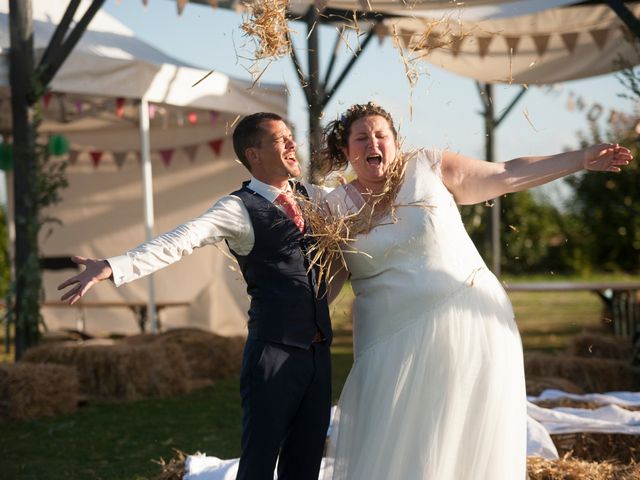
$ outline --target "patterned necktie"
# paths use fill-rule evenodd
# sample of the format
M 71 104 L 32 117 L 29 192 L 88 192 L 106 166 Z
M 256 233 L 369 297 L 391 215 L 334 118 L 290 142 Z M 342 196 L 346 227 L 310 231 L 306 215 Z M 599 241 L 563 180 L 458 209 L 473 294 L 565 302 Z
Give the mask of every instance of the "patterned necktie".
M 285 213 L 293 222 L 298 228 L 302 233 L 304 230 L 304 220 L 300 208 L 294 199 L 291 192 L 287 192 L 277 195 L 279 196 L 275 199 L 275 203 L 283 207 Z

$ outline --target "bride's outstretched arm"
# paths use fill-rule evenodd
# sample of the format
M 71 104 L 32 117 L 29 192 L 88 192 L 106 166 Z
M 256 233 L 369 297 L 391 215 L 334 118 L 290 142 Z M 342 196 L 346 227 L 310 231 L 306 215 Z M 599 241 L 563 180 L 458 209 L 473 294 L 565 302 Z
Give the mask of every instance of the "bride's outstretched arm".
M 506 162 L 486 162 L 447 151 L 443 153 L 442 170 L 444 183 L 452 193 L 459 204 L 473 204 L 492 199 L 504 194 L 525 190 L 551 181 L 584 169 L 596 171 L 619 172 L 623 166 L 628 165 L 633 157 L 629 149 L 615 144 L 599 144 L 578 150 L 547 156 L 517 158 Z

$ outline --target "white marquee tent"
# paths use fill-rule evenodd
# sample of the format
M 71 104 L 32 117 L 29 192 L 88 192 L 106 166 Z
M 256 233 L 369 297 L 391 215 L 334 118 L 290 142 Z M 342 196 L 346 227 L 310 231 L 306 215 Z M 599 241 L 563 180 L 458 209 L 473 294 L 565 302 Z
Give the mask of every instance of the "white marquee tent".
M 63 201 L 47 213 L 63 221 L 40 239 L 41 256 L 59 257 L 71 254 L 102 258 L 118 254 L 145 240 L 145 216 L 150 223 L 155 209 L 155 233 L 160 233 L 206 210 L 217 198 L 235 189 L 249 174 L 234 158 L 229 131 L 240 116 L 258 111 L 271 111 L 286 116 L 287 98 L 283 87 L 250 88 L 252 84 L 194 68 L 164 54 L 137 38 L 133 32 L 103 11 L 99 11 L 78 44 L 53 80 L 50 94 L 45 95 L 42 105 L 43 121 L 38 131 L 44 136 L 62 134 L 70 143 L 68 175 L 69 187 L 62 191 Z M 158 307 L 169 302 L 186 302 L 191 306 L 166 308 L 159 313 L 164 326 L 192 325 L 210 329 L 222 334 L 240 334 L 246 331 L 245 317 L 248 304 L 244 285 L 232 262 L 217 248 L 209 247 L 154 275 L 153 284 L 139 281 L 117 289 L 109 284 L 93 289 L 85 298 L 86 307 L 74 308 L 51 306 L 43 308 L 44 320 L 50 328 L 76 328 L 81 319 L 89 332 L 134 332 L 138 330 L 133 313 L 122 307 L 88 308 L 94 302 L 108 303 L 146 302 L 150 285 L 154 287 Z M 0 132 L 9 132 L 11 115 L 8 82 L 8 0 L 0 2 Z M 67 2 L 33 0 L 33 15 L 36 54 L 41 54 L 65 10 Z M 44 271 L 45 303 L 55 302 L 59 295 L 55 286 L 74 271 Z M 153 204 L 149 195 L 145 204 L 143 164 L 153 166 Z M 84 12 L 86 0 L 78 10 Z

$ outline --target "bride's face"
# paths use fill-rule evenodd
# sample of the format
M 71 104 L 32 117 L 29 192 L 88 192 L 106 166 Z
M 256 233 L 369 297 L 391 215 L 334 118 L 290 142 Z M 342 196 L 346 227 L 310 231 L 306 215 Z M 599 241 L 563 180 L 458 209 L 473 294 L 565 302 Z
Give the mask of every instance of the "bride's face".
M 383 116 L 375 115 L 361 118 L 355 121 L 351 126 L 347 146 L 343 151 L 357 175 L 359 181 L 365 186 L 371 188 L 379 184 L 384 184 L 388 168 L 395 158 L 396 154 L 396 140 L 388 122 Z

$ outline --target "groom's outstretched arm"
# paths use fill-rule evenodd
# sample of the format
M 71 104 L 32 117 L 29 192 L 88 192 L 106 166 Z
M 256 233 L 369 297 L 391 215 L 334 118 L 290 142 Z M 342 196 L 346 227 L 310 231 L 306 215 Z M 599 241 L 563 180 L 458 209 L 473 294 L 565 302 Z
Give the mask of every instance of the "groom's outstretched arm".
M 64 281 L 58 287 L 58 291 L 70 287 L 61 297 L 61 301 L 68 301 L 71 305 L 76 303 L 83 296 L 95 285 L 104 280 L 112 278 L 112 269 L 107 260 L 86 258 L 78 256 L 73 256 L 70 260 L 79 265 L 84 265 L 85 269 L 80 273 Z

